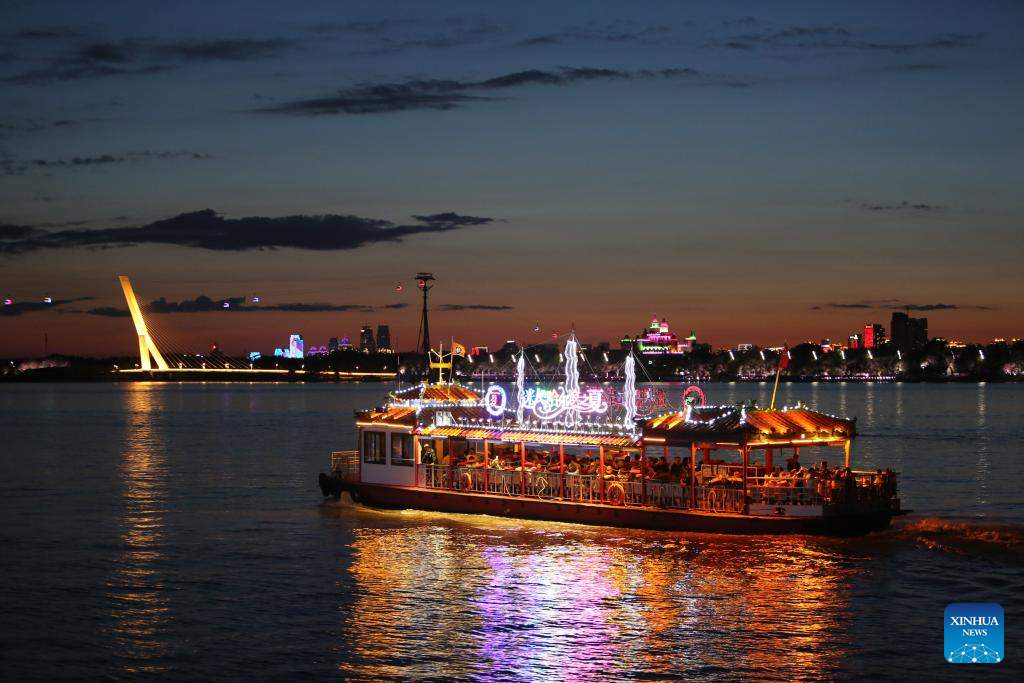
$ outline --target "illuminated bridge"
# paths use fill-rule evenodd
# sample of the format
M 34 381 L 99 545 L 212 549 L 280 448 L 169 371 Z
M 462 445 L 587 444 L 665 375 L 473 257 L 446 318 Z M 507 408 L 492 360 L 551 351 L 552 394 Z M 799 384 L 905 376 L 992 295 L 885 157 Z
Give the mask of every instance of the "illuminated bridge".
M 166 339 L 150 330 L 128 277 L 122 274 L 119 279 L 138 338 L 140 363 L 138 368 L 116 370 L 120 374 L 136 375 L 145 374 L 157 379 L 218 378 L 244 379 L 248 376 L 253 379 L 295 378 L 302 379 L 389 380 L 397 378 L 397 372 L 314 370 L 288 368 L 258 368 L 252 363 L 240 359 L 227 357 L 215 359 L 187 353 L 166 343 Z

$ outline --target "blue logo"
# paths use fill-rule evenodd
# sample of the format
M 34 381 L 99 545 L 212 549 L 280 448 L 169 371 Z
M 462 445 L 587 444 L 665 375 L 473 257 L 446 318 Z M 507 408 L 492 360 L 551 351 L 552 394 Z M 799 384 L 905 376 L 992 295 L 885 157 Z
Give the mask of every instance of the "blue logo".
M 944 615 L 944 657 L 948 663 L 1000 663 L 1004 658 L 1004 609 L 997 603 L 952 603 L 946 607 Z

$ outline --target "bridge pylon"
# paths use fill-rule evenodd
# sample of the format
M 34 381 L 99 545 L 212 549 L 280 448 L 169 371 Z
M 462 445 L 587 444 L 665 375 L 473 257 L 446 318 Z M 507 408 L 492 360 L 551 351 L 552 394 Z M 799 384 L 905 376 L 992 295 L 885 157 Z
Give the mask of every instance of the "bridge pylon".
M 142 370 L 148 371 L 152 369 L 151 355 L 159 370 L 168 370 L 168 366 L 149 334 L 141 310 L 138 305 L 129 277 L 122 274 L 119 279 L 138 337 L 140 357 L 140 366 Z

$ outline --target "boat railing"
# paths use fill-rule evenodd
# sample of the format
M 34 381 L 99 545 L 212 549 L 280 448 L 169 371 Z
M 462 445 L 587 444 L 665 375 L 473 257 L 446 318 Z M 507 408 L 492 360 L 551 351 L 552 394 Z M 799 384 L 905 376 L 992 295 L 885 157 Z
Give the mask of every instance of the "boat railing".
M 742 487 L 732 484 L 724 485 L 696 486 L 696 509 L 714 512 L 729 512 L 740 513 L 744 511 L 744 504 Z
M 565 477 L 565 494 L 564 498 L 571 501 L 592 503 L 600 501 L 600 492 L 598 479 L 597 475 L 588 475 L 567 473 Z
M 748 477 L 747 484 L 751 503 L 777 505 L 842 505 L 866 502 L 874 507 L 893 507 L 898 510 L 898 482 L 896 473 L 882 473 L 867 471 L 852 471 L 850 477 L 824 477 L 812 476 L 804 478 L 788 477 Z
M 686 509 L 690 507 L 690 488 L 677 483 L 673 483 L 657 481 L 647 481 L 646 486 L 646 498 L 648 504 L 658 507 L 681 509 Z
M 356 481 L 359 479 L 360 465 L 359 451 L 355 450 L 350 450 L 346 451 L 331 452 L 331 471 L 342 478 Z

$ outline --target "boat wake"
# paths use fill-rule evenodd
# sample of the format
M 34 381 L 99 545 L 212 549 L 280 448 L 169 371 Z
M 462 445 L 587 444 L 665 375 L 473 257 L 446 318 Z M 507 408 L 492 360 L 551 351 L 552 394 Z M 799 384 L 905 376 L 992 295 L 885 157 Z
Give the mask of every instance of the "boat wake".
M 1024 560 L 1024 527 L 1018 525 L 936 518 L 923 518 L 903 523 L 895 522 L 889 533 L 896 540 L 912 543 L 931 550 L 965 556 Z

